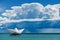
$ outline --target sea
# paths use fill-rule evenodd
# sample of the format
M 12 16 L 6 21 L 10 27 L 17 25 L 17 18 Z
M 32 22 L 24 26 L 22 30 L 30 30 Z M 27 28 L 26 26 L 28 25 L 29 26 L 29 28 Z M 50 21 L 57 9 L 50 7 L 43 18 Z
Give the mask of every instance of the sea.
M 24 34 L 16 35 L 6 34 L 2 33 L 4 34 L 0 34 L 0 40 L 60 40 L 60 34 Z
M 59 33 L 48 33 L 44 29 L 43 32 L 46 32 L 46 33 L 40 33 L 42 30 L 37 30 L 37 29 L 43 29 L 43 28 L 57 28 L 57 29 L 60 29 L 60 20 L 57 21 L 40 21 L 40 22 L 38 21 L 38 22 L 20 22 L 20 23 L 11 23 L 7 25 L 7 28 L 5 27 L 6 24 L 3 25 L 2 27 L 5 27 L 6 28 L 0 29 L 0 40 L 60 40 L 60 30 L 57 30 L 57 31 L 56 30 L 52 31 L 53 32 L 56 31 L 57 32 L 58 31 Z M 21 34 L 20 35 L 12 35 L 6 32 L 6 30 L 7 28 L 15 28 L 16 26 L 17 28 L 25 28 L 24 32 Z M 52 32 L 48 30 L 48 32 Z M 26 31 L 26 30 L 28 30 Z M 6 33 L 5 32 L 6 32 Z M 28 33 L 27 33 L 28 32 Z

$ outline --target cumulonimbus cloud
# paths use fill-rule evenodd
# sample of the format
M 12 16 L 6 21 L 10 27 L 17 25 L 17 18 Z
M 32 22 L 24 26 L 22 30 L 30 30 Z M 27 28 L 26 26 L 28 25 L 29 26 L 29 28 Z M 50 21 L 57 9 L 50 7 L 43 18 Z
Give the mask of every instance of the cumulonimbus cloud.
M 1 16 L 5 16 L 7 19 L 5 20 L 8 20 L 4 22 L 10 21 L 8 22 L 12 22 L 12 20 L 15 20 L 13 22 L 16 21 L 17 23 L 17 19 L 18 20 L 22 21 L 20 20 L 23 19 L 23 21 L 27 21 L 30 20 L 31 21 L 36 20 L 34 21 L 39 21 L 40 20 L 41 22 L 41 18 L 43 21 L 44 19 L 47 20 L 45 19 L 50 20 L 59 20 L 60 18 L 60 13 L 59 15 L 60 11 L 59 13 L 60 4 L 49 5 L 48 3 L 48 5 L 44 7 L 42 4 L 38 3 L 26 3 L 24 4 L 20 5 L 22 6 L 14 6 L 10 8 L 13 10 L 5 10 L 5 12 L 1 14 L 3 15 Z M 3 19 L 3 18 L 2 17 L 2 19 Z M 32 19 L 33 19 L 33 20 L 32 20 Z

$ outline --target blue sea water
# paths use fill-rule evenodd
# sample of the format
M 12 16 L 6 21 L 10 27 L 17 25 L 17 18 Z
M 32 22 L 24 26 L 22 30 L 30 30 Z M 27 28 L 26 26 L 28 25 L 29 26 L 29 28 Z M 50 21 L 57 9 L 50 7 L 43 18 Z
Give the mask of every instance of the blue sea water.
M 26 34 L 16 35 L 4 34 L 0 34 L 0 40 L 60 40 L 60 34 Z

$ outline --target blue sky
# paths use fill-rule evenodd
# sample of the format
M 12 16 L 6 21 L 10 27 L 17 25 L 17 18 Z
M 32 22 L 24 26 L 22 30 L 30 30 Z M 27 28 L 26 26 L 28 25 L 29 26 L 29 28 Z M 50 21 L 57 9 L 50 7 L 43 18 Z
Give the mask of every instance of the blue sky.
M 60 2 L 60 0 L 0 0 L 0 9 L 1 7 L 2 11 L 0 11 L 0 13 L 3 13 L 5 10 L 10 9 L 12 9 L 9 7 L 14 6 L 18 6 L 25 3 L 37 2 L 43 4 L 44 6 L 48 4 L 59 4 Z
M 11 8 L 12 6 L 19 6 L 25 3 L 33 3 L 33 2 L 41 3 L 42 5 L 46 6 L 46 5 L 51 4 L 52 5 L 52 4 L 60 4 L 60 1 L 59 0 L 0 0 L 0 14 L 1 14 L 5 12 L 5 10 L 11 10 Z M 59 26 L 59 24 L 56 23 L 56 26 L 54 26 L 55 25 L 55 23 L 52 25 L 50 24 L 50 21 L 49 24 L 47 25 L 48 22 L 46 23 L 46 25 L 44 24 L 44 22 L 42 23 L 42 25 L 38 23 L 38 24 L 36 24 L 36 27 L 35 26 L 34 24 L 31 23 L 31 24 L 29 24 L 27 25 L 27 22 L 26 25 L 25 24 L 22 24 L 23 26 L 22 27 L 24 26 L 24 27 L 26 27 L 26 28 L 28 31 L 31 31 L 31 32 L 37 32 L 37 29 L 36 28 L 39 28 L 40 26 L 41 25 L 42 28 L 44 28 L 46 26 L 47 29 L 49 25 L 49 27 L 53 27 L 54 28 L 55 27 L 56 28 L 56 26 L 59 28 L 60 28 Z M 13 25 L 14 28 L 15 24 Z M 28 26 L 31 26 L 30 28 Z M 37 25 L 39 26 L 37 27 Z M 32 26 L 34 26 L 33 28 Z M 26 26 L 27 25 L 27 27 Z M 60 22 L 60 21 L 59 21 Z M 31 25 L 32 25 L 32 26 Z M 44 25 L 45 25 L 45 26 Z

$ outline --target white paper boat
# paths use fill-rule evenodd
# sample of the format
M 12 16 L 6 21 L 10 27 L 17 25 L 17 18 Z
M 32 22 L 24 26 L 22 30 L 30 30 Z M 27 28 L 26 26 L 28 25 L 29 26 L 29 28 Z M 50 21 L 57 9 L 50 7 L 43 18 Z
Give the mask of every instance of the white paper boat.
M 21 34 L 24 30 L 25 29 L 20 29 L 14 28 L 16 29 L 8 29 L 8 31 L 12 34 Z

